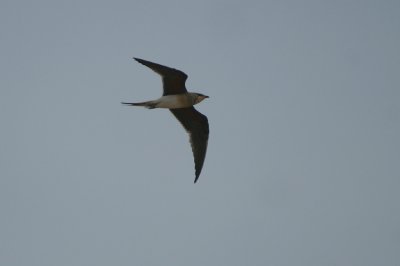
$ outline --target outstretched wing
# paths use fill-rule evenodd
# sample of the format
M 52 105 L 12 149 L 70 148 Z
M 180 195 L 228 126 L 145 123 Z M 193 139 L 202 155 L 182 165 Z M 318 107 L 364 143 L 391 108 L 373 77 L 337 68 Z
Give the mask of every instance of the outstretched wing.
M 183 72 L 179 70 L 165 66 L 138 58 L 133 58 L 138 62 L 148 67 L 157 73 L 162 76 L 163 88 L 163 95 L 169 95 L 186 93 L 187 91 L 185 86 L 185 82 L 188 76 Z
M 190 141 L 194 158 L 195 166 L 195 184 L 199 176 L 203 166 L 206 154 L 209 134 L 209 126 L 207 117 L 199 112 L 193 107 L 187 108 L 169 109 L 180 122 L 188 133 L 190 138 Z

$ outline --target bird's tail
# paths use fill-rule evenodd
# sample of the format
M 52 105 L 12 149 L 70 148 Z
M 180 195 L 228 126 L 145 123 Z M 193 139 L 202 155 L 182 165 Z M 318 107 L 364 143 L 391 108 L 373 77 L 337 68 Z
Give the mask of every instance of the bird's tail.
M 133 106 L 142 106 L 149 109 L 153 109 L 156 108 L 157 102 L 158 101 L 147 101 L 145 102 L 134 103 L 120 102 L 123 104 Z

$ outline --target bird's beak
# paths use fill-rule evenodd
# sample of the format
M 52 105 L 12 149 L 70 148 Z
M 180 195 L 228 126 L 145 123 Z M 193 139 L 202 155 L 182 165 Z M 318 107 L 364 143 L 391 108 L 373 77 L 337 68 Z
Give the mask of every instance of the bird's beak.
M 210 97 L 205 95 L 204 98 L 210 98 Z

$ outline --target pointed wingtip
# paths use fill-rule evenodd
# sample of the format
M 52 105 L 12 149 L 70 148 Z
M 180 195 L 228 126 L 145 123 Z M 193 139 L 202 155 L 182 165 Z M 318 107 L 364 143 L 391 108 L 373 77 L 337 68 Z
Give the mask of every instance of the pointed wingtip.
M 134 57 L 131 59 L 133 59 L 139 63 L 143 64 L 143 65 L 147 66 L 146 62 L 148 62 L 146 60 Z

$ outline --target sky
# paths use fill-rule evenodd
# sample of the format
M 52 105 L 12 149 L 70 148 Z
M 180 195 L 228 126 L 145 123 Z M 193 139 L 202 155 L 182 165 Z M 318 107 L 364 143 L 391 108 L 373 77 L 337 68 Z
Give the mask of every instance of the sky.
M 387 0 L 289 1 L 176 1 L 99 1 L 1 0 L 0 5 L 0 124 L 0 264 L 10 266 L 194 265 L 351 266 L 400 265 L 400 104 L 400 2 Z M 194 163 L 187 134 L 168 110 L 121 106 L 120 101 L 142 101 L 158 98 L 162 93 L 161 78 L 131 58 L 138 57 L 182 70 L 188 75 L 187 89 L 211 96 L 195 107 L 209 119 L 210 131 L 208 151 L 201 176 L 194 185 Z

